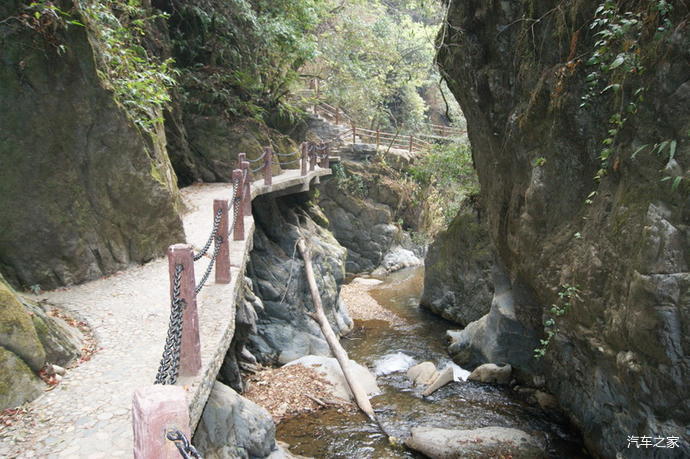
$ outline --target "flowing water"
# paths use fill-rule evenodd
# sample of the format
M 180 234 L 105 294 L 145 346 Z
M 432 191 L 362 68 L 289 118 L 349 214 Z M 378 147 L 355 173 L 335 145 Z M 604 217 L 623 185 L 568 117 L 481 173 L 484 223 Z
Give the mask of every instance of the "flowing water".
M 414 426 L 429 426 L 453 429 L 470 429 L 491 426 L 514 427 L 543 438 L 550 457 L 565 458 L 587 457 L 582 452 L 581 440 L 567 424 L 565 419 L 558 419 L 519 399 L 510 388 L 471 382 L 453 382 L 428 397 L 421 397 L 422 388 L 415 388 L 407 378 L 404 370 L 378 376 L 377 380 L 382 394 L 372 398 L 372 405 L 389 435 L 404 439 Z M 356 329 L 342 342 L 350 358 L 372 369 L 389 370 L 396 366 L 404 368 L 415 362 L 431 361 L 440 368 L 449 363 L 445 331 L 457 326 L 419 308 L 423 277 L 423 268 L 404 270 L 389 276 L 370 293 L 380 304 L 404 319 L 405 325 L 390 326 L 387 322 L 378 320 L 356 321 Z M 291 452 L 311 457 L 340 458 L 401 458 L 422 457 L 390 441 L 376 424 L 370 422 L 361 414 L 328 409 L 292 418 L 278 425 L 277 438 L 291 445 Z

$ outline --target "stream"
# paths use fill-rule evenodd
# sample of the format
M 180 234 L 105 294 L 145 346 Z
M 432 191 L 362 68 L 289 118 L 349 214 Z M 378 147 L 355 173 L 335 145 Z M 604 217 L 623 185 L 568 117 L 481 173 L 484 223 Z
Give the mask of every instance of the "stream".
M 422 388 L 415 388 L 405 375 L 404 371 L 377 376 L 377 381 L 382 393 L 370 399 L 376 412 L 389 434 L 402 439 L 408 436 L 411 428 L 421 425 L 454 429 L 470 429 L 491 426 L 514 427 L 544 439 L 549 457 L 568 458 L 584 458 L 581 439 L 564 417 L 559 419 L 520 399 L 509 387 L 471 382 L 452 382 L 428 397 L 422 398 Z M 445 331 L 459 327 L 418 307 L 423 285 L 423 268 L 410 268 L 390 275 L 369 292 L 381 305 L 404 319 L 407 324 L 394 326 L 382 320 L 356 321 L 355 330 L 342 342 L 350 358 L 374 370 L 384 356 L 401 353 L 414 359 L 415 364 L 430 360 L 440 369 L 450 362 L 446 349 L 447 345 Z M 409 458 L 422 456 L 402 446 L 393 445 L 379 427 L 357 412 L 340 412 L 336 409 L 326 409 L 282 421 L 277 428 L 277 438 L 290 444 L 292 453 L 313 457 L 338 458 Z

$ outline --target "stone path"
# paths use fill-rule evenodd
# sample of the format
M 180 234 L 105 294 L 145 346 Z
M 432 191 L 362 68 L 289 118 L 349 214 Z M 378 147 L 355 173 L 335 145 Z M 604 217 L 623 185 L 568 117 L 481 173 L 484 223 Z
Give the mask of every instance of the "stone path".
M 153 384 L 166 336 L 169 316 L 169 286 L 167 258 L 160 258 L 142 266 L 137 266 L 109 277 L 70 288 L 45 293 L 41 298 L 74 312 L 79 318 L 88 322 L 96 337 L 98 349 L 92 359 L 68 371 L 62 382 L 28 405 L 29 413 L 11 426 L 0 427 L 0 457 L 96 458 L 132 457 L 131 401 L 133 392 L 141 387 Z M 241 284 L 237 279 L 242 277 L 251 246 L 254 225 L 252 217 L 245 217 L 245 241 L 232 242 L 230 249 L 232 283 L 219 285 L 213 283 L 213 272 L 198 298 L 202 359 L 202 368 L 199 376 L 178 382 L 187 390 L 192 424 L 196 425 L 234 331 L 235 299 Z M 210 231 L 213 213 L 212 199 L 230 198 L 230 184 L 194 185 L 181 191 L 190 211 L 183 217 L 186 240 L 198 249 L 204 244 Z M 330 169 L 318 169 L 302 178 L 297 170 L 289 170 L 273 178 L 274 184 L 266 187 L 261 180 L 252 184 L 252 196 L 276 191 L 286 193 L 307 189 L 314 178 L 330 174 Z M 201 277 L 209 259 L 203 258 L 194 266 L 197 279 Z

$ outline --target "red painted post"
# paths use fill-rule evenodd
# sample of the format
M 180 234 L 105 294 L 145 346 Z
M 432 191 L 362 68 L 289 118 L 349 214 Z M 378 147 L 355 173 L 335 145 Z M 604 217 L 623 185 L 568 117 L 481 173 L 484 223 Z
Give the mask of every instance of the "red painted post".
M 273 149 L 270 147 L 264 147 L 265 154 L 264 169 L 264 185 L 272 185 L 272 161 Z
M 180 288 L 180 297 L 185 303 L 183 318 L 180 363 L 180 376 L 193 376 L 197 375 L 201 367 L 199 328 L 195 288 L 196 286 L 194 270 L 193 250 L 189 244 L 176 244 L 168 247 L 168 255 L 170 279 L 170 293 L 172 299 L 173 295 L 175 273 L 177 264 L 183 266 Z
M 239 153 L 238 156 L 237 164 L 237 168 L 241 169 L 242 168 L 242 164 L 245 160 L 246 162 L 246 153 Z
M 132 406 L 133 434 L 133 455 L 135 459 L 179 459 L 179 452 L 174 442 L 167 439 L 166 435 L 169 430 L 179 430 L 191 439 L 190 423 L 185 391 L 181 386 L 171 385 L 153 385 L 136 390 L 133 395 Z
M 312 147 L 309 152 L 309 169 L 310 171 L 314 171 L 315 169 L 317 157 L 316 146 L 315 144 L 312 144 Z
M 301 176 L 305 176 L 307 173 L 307 152 L 308 148 L 306 142 L 301 143 L 301 155 L 302 153 L 301 162 Z
M 377 128 L 376 135 L 376 147 L 377 151 L 378 151 L 380 143 L 380 130 L 381 129 Z
M 233 237 L 235 241 L 244 240 L 244 212 L 242 198 L 242 194 L 244 189 L 243 172 L 240 168 L 233 171 L 233 182 L 238 182 L 238 190 L 233 200 L 233 213 L 235 208 L 237 208 L 237 219 L 234 224 Z
M 225 284 L 229 283 L 231 279 L 230 274 L 229 245 L 228 239 L 229 225 L 228 213 L 229 214 L 228 200 L 215 199 L 214 202 L 214 218 L 218 214 L 219 210 L 222 211 L 218 228 L 217 237 L 220 237 L 220 246 L 215 265 L 215 282 L 218 284 Z
M 330 168 L 330 154 L 331 146 L 329 145 L 327 145 L 323 162 L 321 166 L 321 167 L 326 168 Z
M 252 179 L 250 169 L 250 164 L 247 160 L 242 163 L 242 169 L 247 172 L 246 176 L 246 180 L 244 181 L 243 198 L 243 208 L 245 216 L 252 216 L 251 191 L 251 187 Z
M 410 135 L 409 140 L 409 152 L 412 152 L 413 146 L 413 137 L 414 136 Z

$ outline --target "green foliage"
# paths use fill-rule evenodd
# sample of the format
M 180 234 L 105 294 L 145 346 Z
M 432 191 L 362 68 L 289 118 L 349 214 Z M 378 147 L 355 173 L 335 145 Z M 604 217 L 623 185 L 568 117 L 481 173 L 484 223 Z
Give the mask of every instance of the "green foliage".
M 331 167 L 333 171 L 337 186 L 341 191 L 348 193 L 363 199 L 367 197 L 368 193 L 368 189 L 362 177 L 356 174 L 348 174 L 343 166 L 339 163 L 335 163 Z
M 123 107 L 135 124 L 147 132 L 153 133 L 155 124 L 162 123 L 162 109 L 170 100 L 168 89 L 175 84 L 175 72 L 172 67 L 172 58 L 160 61 L 150 56 L 146 50 L 143 41 L 147 34 L 147 28 L 150 23 L 166 16 L 151 13 L 143 7 L 140 0 L 81 0 L 77 4 L 90 35 L 95 43 L 96 55 L 99 66 L 99 75 L 106 86 L 113 91 L 115 98 Z
M 187 90 L 182 95 L 185 104 L 199 114 L 252 117 L 262 121 L 266 112 L 285 104 L 289 86 L 299 77 L 298 68 L 316 56 L 316 42 L 315 29 L 325 12 L 322 2 L 315 0 L 199 0 L 192 3 L 180 0 L 173 0 L 170 20 L 171 36 L 175 37 L 174 51 L 181 74 L 181 85 Z
M 420 186 L 418 194 L 422 196 L 429 196 L 433 187 L 438 198 L 436 203 L 440 208 L 443 218 L 443 225 L 448 226 L 457 213 L 463 200 L 468 196 L 475 195 L 479 193 L 479 184 L 472 163 L 470 145 L 462 143 L 444 145 L 434 145 L 432 149 L 409 168 L 406 173 Z
M 540 339 L 540 347 L 534 349 L 534 357 L 538 359 L 544 356 L 552 338 L 559 330 L 557 323 L 557 319 L 565 315 L 575 302 L 581 300 L 579 287 L 564 283 L 558 293 L 559 300 L 558 303 L 552 304 L 546 314 L 546 318 L 544 322 L 544 330 L 546 334 L 545 339 Z
M 330 104 L 341 107 L 354 118 L 357 125 L 386 130 L 410 130 L 420 128 L 434 108 L 437 117 L 446 111 L 434 106 L 434 97 L 440 101 L 440 78 L 433 64 L 435 52 L 435 38 L 442 19 L 442 6 L 436 2 L 408 0 L 384 0 L 365 2 L 358 0 L 335 1 L 331 0 L 326 2 L 334 13 L 326 18 L 319 27 L 318 57 L 303 68 L 303 73 L 320 77 L 322 84 L 322 93 Z
M 594 178 L 599 180 L 608 173 L 611 158 L 616 154 L 616 141 L 629 119 L 638 113 L 644 100 L 647 89 L 639 83 L 639 76 L 646 72 L 645 55 L 641 39 L 648 24 L 656 24 L 653 41 L 659 42 L 667 36 L 672 25 L 669 18 L 673 6 L 665 0 L 652 1 L 646 9 L 635 11 L 622 11 L 616 1 L 608 0 L 601 3 L 595 11 L 595 17 L 590 26 L 597 38 L 593 51 L 586 64 L 592 69 L 586 79 L 588 91 L 582 98 L 581 108 L 588 108 L 597 98 L 608 97 L 612 102 L 613 110 L 608 120 L 607 135 L 602 142 L 603 146 L 599 154 L 601 165 Z M 633 157 L 642 150 L 638 149 Z

